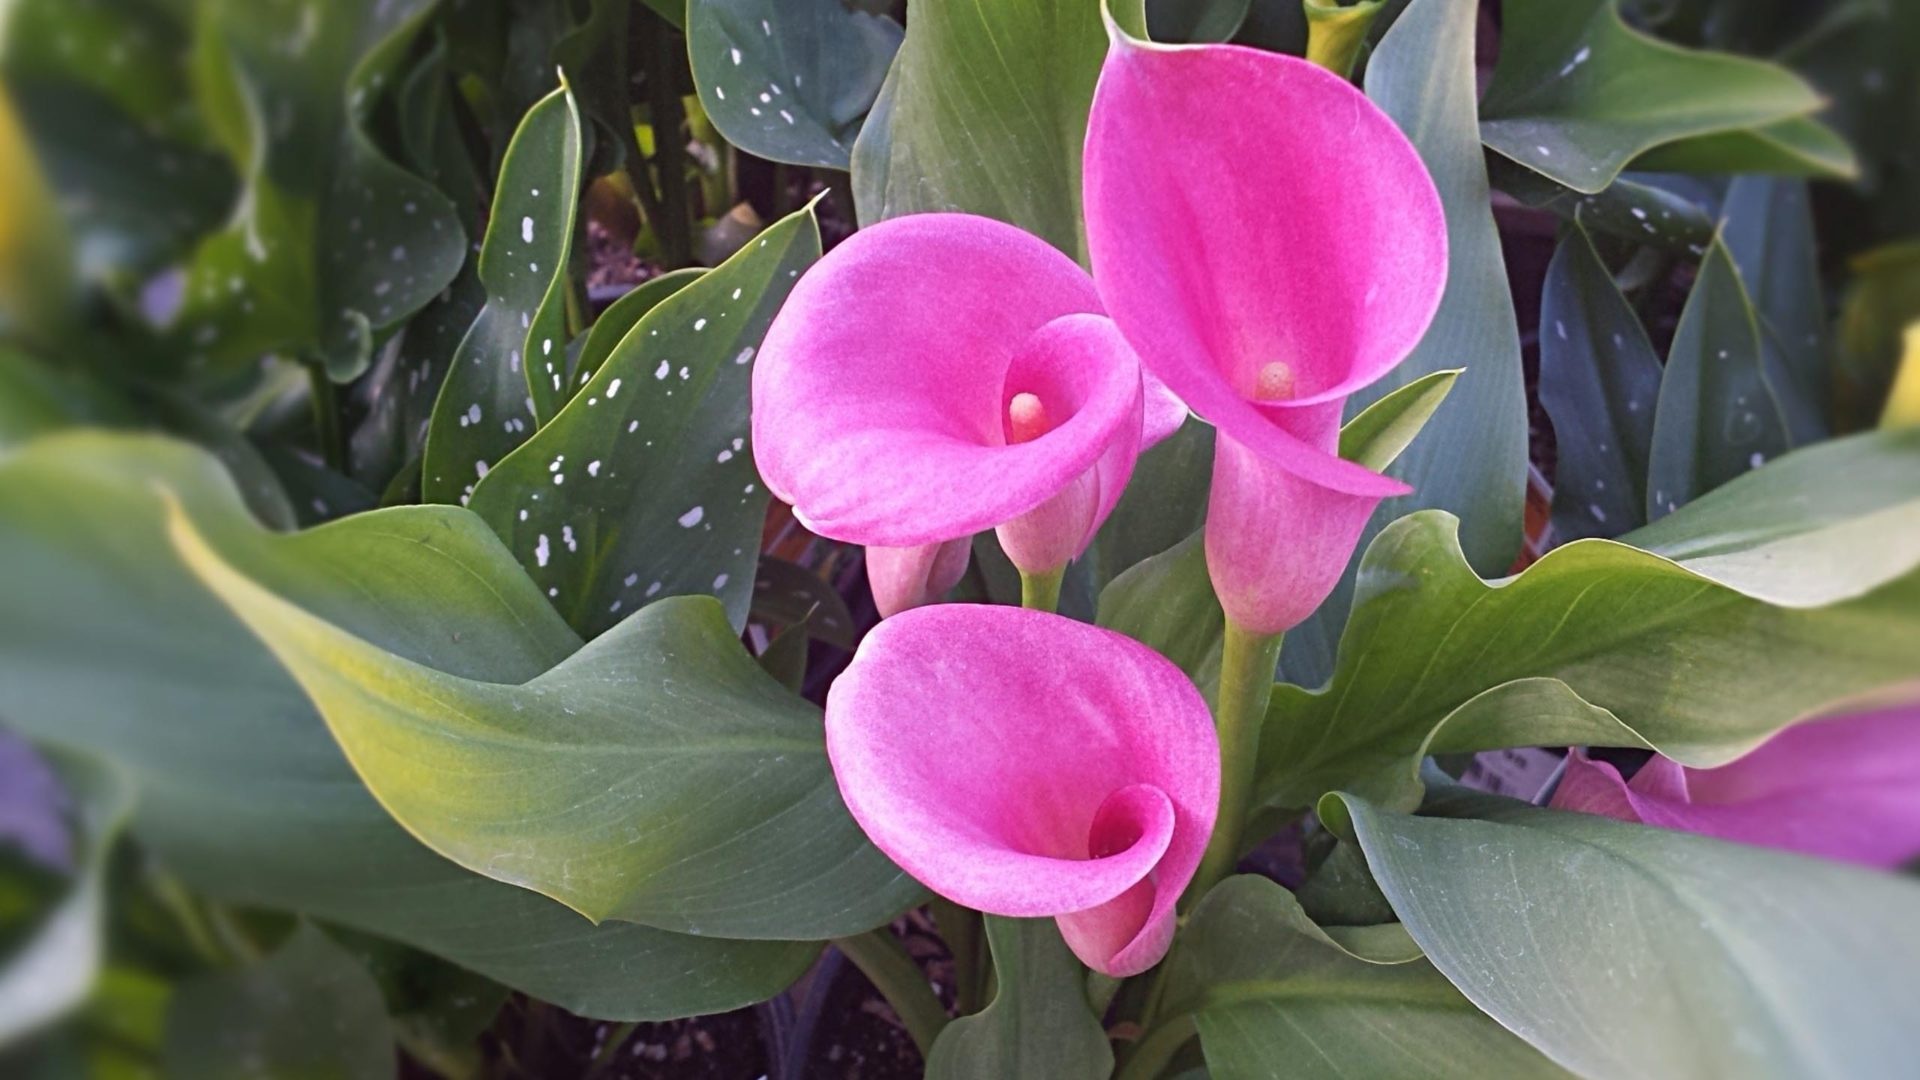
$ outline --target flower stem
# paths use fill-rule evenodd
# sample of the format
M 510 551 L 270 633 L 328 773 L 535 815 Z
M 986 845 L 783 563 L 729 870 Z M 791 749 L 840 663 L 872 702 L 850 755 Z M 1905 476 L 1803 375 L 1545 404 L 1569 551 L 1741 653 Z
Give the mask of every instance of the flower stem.
M 1214 829 L 1200 867 L 1187 894 L 1188 905 L 1195 903 L 1237 864 L 1252 793 L 1259 739 L 1273 688 L 1282 635 L 1264 635 L 1246 631 L 1229 619 L 1226 623 L 1215 715 L 1221 755 L 1220 805 Z
M 1116 1080 L 1151 1080 L 1161 1074 L 1179 1050 L 1196 1032 L 1191 1016 L 1183 1015 L 1155 1028 L 1143 1037 L 1135 1046 L 1116 1075 Z
M 981 944 L 982 918 L 978 912 L 943 898 L 936 897 L 928 904 L 937 928 L 952 955 L 955 969 L 955 987 L 956 1009 L 961 1016 L 979 1010 L 983 1003 L 984 975 Z
M 900 1017 L 923 1057 L 929 1056 L 934 1040 L 950 1019 L 922 972 L 888 928 L 882 927 L 853 937 L 836 939 L 834 943 L 868 978 Z
M 1022 607 L 1052 613 L 1057 612 L 1062 585 L 1066 568 L 1062 567 L 1049 573 L 1033 575 L 1021 571 Z

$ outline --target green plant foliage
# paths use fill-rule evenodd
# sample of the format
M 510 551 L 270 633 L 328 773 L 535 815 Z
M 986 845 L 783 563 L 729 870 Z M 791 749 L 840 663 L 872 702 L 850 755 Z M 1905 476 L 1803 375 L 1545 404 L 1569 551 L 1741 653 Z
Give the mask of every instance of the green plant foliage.
M 1149 37 L 1157 42 L 1202 43 L 1227 41 L 1235 36 L 1248 16 L 1252 0 L 1146 0 L 1145 9 Z
M 665 299 L 634 324 L 560 416 L 493 468 L 474 490 L 470 505 L 503 539 L 576 629 L 592 637 L 648 601 L 667 596 L 710 593 L 721 597 L 735 628 L 745 623 L 767 495 L 753 466 L 747 440 L 751 361 L 767 327 L 801 271 L 817 260 L 821 246 L 810 207 L 772 226 L 732 259 Z
M 1210 1075 L 1223 1080 L 1284 1075 L 1308 1077 L 1413 1076 L 1456 1078 L 1566 1076 L 1565 1072 L 1479 1010 L 1433 967 L 1399 924 L 1323 929 L 1310 920 L 1291 893 L 1269 880 L 1244 874 L 1224 880 L 1197 907 L 1169 964 L 1166 1016 L 1191 1013 L 1204 1046 Z
M 1629 28 L 1620 18 L 1616 0 L 1516 0 L 1504 9 L 1503 42 L 1493 80 L 1481 104 L 1482 136 L 1489 148 L 1578 192 L 1591 193 L 1605 189 L 1630 162 L 1655 171 L 1786 171 L 1845 178 L 1855 169 L 1851 153 L 1835 133 L 1809 118 L 1823 104 L 1815 91 L 1786 69 L 1758 60 L 1676 47 Z
M 689 268 L 665 273 L 645 281 L 620 297 L 595 320 L 575 358 L 570 384 L 576 388 L 587 383 L 646 314 L 662 302 L 699 278 L 706 270 L 699 268 Z
M 473 871 L 547 894 L 596 921 L 615 918 L 691 933 L 796 941 L 842 936 L 884 923 L 912 903 L 920 888 L 870 845 L 843 807 L 827 764 L 817 711 L 761 673 L 709 598 L 680 598 L 656 603 L 532 680 L 516 686 L 461 678 L 387 652 L 280 598 L 210 548 L 183 515 L 174 515 L 169 532 L 189 566 L 267 643 L 312 699 L 361 777 L 388 812 L 431 848 Z M 284 579 L 301 571 L 316 536 L 344 547 L 346 528 L 261 543 L 252 561 Z M 446 514 L 395 508 L 368 526 L 413 535 Z
M 813 572 L 795 564 L 770 556 L 762 555 L 755 575 L 750 617 L 788 627 L 804 625 L 808 636 L 851 650 L 856 644 L 854 619 L 839 592 Z
M 1063 1080 L 1102 1080 L 1112 1074 L 1113 1056 L 1099 1019 L 1089 1005 L 1084 987 L 1085 971 L 1068 949 L 1052 919 L 1015 919 L 987 915 L 984 924 L 1000 989 L 982 1011 L 947 1024 L 928 1055 L 926 1075 L 932 1080 L 998 1080 L 1005 1077 L 1041 1076 Z
M 1557 538 L 1615 537 L 1646 523 L 1648 498 L 1645 484 L 1663 367 L 1642 325 L 1598 255 L 1586 230 L 1578 223 L 1565 231 L 1547 272 L 1542 303 L 1540 398 L 1553 421 L 1558 451 L 1552 522 Z
M 1359 839 L 1372 870 L 1414 939 L 1453 984 L 1505 1026 L 1578 1075 L 1603 1078 L 1658 1075 L 1768 1077 L 1896 1075 L 1920 1055 L 1920 1035 L 1911 1021 L 1911 978 L 1920 965 L 1920 941 L 1909 929 L 1920 904 L 1920 885 L 1897 876 L 1598 817 L 1537 809 L 1509 800 L 1452 790 L 1435 797 L 1428 818 L 1389 813 L 1351 796 L 1328 797 L 1320 807 L 1332 826 Z
M 1621 543 L 1590 539 L 1559 548 L 1513 579 L 1484 582 L 1464 562 L 1449 517 L 1428 511 L 1397 521 L 1368 548 L 1336 675 L 1323 690 L 1277 686 L 1261 742 L 1260 796 L 1264 802 L 1298 809 L 1336 787 L 1406 806 L 1418 800 L 1417 762 L 1425 755 L 1528 745 L 1649 746 L 1692 765 L 1714 765 L 1736 758 L 1779 729 L 1840 700 L 1896 685 L 1920 675 L 1920 468 L 1920 432 L 1865 435 L 1796 453 L 1722 488 Z M 1846 490 L 1835 490 L 1834 475 L 1850 477 Z
M 80 1004 L 89 994 L 103 962 L 109 855 L 131 812 L 134 794 L 127 777 L 111 765 L 80 755 L 55 752 L 51 759 L 71 803 L 74 873 L 66 895 L 33 927 L 32 936 L 8 955 L 0 956 L 0 1047 L 8 1046 Z
M 169 1076 L 232 1080 L 263 1076 L 309 1077 L 330 1080 L 376 1080 L 394 1076 L 396 1061 L 394 1036 L 377 984 L 360 964 L 318 930 L 303 924 L 283 946 L 255 966 L 188 979 L 176 992 L 168 1008 L 163 1061 Z
M 1695 497 L 1771 460 L 1791 446 L 1780 395 L 1768 377 L 1759 327 L 1748 291 L 1725 245 L 1718 240 L 1708 250 L 1674 336 L 1656 404 L 1646 486 L 1648 519 L 1660 518 Z
M 140 793 L 134 834 L 189 885 L 226 901 L 296 911 L 412 944 L 573 1012 L 611 1019 L 659 1018 L 735 1008 L 774 993 L 806 969 L 817 946 L 690 937 L 631 924 L 598 927 L 537 894 L 464 871 L 410 838 L 363 788 L 297 684 L 171 553 L 159 490 L 165 490 L 215 543 L 262 542 L 221 468 L 205 454 L 166 440 L 75 433 L 40 440 L 0 460 L 0 564 L 9 567 L 9 588 L 0 591 L 0 716 L 28 737 L 112 760 L 132 775 Z M 455 508 L 362 516 L 288 541 L 314 556 L 272 583 L 286 595 L 372 643 L 459 677 L 529 680 L 574 652 L 579 643 L 480 521 Z M 419 531 L 389 529 L 396 520 L 418 522 Z
M 1725 199 L 1722 239 L 1754 306 L 1765 380 L 1779 402 L 1790 445 L 1805 445 L 1828 436 L 1828 397 L 1825 366 L 1829 346 L 1809 191 L 1804 182 L 1749 175 L 1734 178 Z
M 197 95 L 210 127 L 243 179 L 237 214 L 228 227 L 202 241 L 190 262 L 184 307 L 172 325 L 174 344 L 190 364 L 238 365 L 268 351 L 287 351 L 321 363 L 337 382 L 359 375 L 369 363 L 374 341 L 428 303 L 452 280 L 465 257 L 465 236 L 450 203 L 434 186 L 396 165 L 373 142 L 366 128 L 373 109 L 397 80 L 408 49 L 434 6 L 431 0 L 361 0 L 268 4 L 245 0 L 212 0 L 197 12 L 194 71 Z
M 563 85 L 528 111 L 507 152 L 479 260 L 479 277 L 487 299 L 452 358 L 435 404 L 425 450 L 422 494 L 428 502 L 465 502 L 490 467 L 523 443 L 568 400 L 566 290 L 583 156 L 581 121 L 571 92 Z
M 1080 562 L 1088 567 L 1093 582 L 1100 587 L 1147 558 L 1165 551 L 1203 527 L 1207 508 L 1215 444 L 1214 427 L 1192 416 L 1176 433 L 1138 457 L 1126 490 Z
M 1434 372 L 1466 366 L 1444 412 L 1390 472 L 1415 487 L 1414 495 L 1383 502 L 1364 535 L 1369 539 L 1399 516 L 1428 506 L 1448 510 L 1462 521 L 1462 544 L 1474 566 L 1486 574 L 1505 570 L 1519 548 L 1526 482 L 1527 420 L 1517 329 L 1496 228 L 1488 206 L 1489 188 L 1476 123 L 1474 32 L 1477 6 L 1467 0 L 1417 0 L 1395 21 L 1366 67 L 1366 93 L 1408 133 L 1433 176 L 1445 208 L 1450 238 L 1447 289 L 1432 325 L 1412 355 L 1378 383 L 1349 399 L 1349 417 L 1399 388 Z M 1281 666 L 1296 682 L 1317 683 L 1332 670 L 1335 646 L 1349 606 L 1353 567 L 1313 618 L 1291 632 Z
M 855 199 L 863 224 L 921 211 L 962 210 L 1007 221 L 1035 234 L 1084 263 L 1085 243 L 1080 204 L 1081 154 L 1093 88 L 1108 45 L 1098 3 L 1080 0 L 987 0 L 973 5 L 911 0 L 905 39 L 856 144 L 851 164 Z
M 903 37 L 902 28 L 890 18 L 849 7 L 840 0 L 693 0 L 688 9 L 688 45 L 695 86 L 707 115 L 730 143 L 771 160 L 847 170 L 861 122 L 873 105 Z

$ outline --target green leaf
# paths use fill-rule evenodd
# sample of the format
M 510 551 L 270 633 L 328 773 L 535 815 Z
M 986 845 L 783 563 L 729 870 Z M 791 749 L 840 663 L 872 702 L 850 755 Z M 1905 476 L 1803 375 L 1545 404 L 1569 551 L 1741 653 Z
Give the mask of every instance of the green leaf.
M 351 436 L 349 446 L 350 473 L 369 488 L 384 488 L 409 465 L 417 475 L 430 433 L 433 411 L 458 349 L 485 303 L 485 292 L 473 267 L 465 268 L 446 292 L 420 312 L 384 350 L 372 370 L 359 383 L 356 392 L 365 396 L 367 414 Z
M 1509 800 L 1455 791 L 1436 800 L 1437 818 L 1388 814 L 1352 796 L 1331 796 L 1321 806 L 1338 830 L 1346 817 L 1384 891 L 1433 964 L 1480 1007 L 1562 1065 L 1587 1077 L 1696 1076 L 1770 1077 L 1898 1075 L 1920 1056 L 1920 1031 L 1912 1022 L 1914 972 L 1920 969 L 1920 939 L 1910 928 L 1920 905 L 1920 885 L 1897 876 L 1598 817 L 1537 809 Z
M 1442 1078 L 1564 1076 L 1564 1072 L 1478 1009 L 1426 960 L 1398 924 L 1326 930 L 1312 923 L 1290 892 L 1268 879 L 1236 875 L 1213 889 L 1192 914 L 1169 961 L 1167 1014 L 1193 1011 L 1211 1074 L 1220 1080 L 1281 1075 L 1307 1077 L 1416 1076 Z
M 479 276 L 488 299 L 455 353 L 435 405 L 425 452 L 423 493 L 427 502 L 465 502 L 490 467 L 522 444 L 567 401 L 565 296 L 582 164 L 582 136 L 579 113 L 569 90 L 563 85 L 528 111 L 507 151 L 479 261 Z
M 928 1056 L 926 1075 L 930 1080 L 998 1080 L 1009 1077 L 1046 1077 L 1050 1080 L 1104 1080 L 1112 1074 L 1113 1056 L 1099 1018 L 1092 1011 L 1085 993 L 1085 969 L 1068 949 L 1052 919 L 1017 919 L 988 915 L 984 919 L 999 989 L 990 1003 L 978 1013 L 955 1020 L 944 1028 Z
M 585 385 L 644 316 L 666 299 L 693 282 L 706 272 L 704 268 L 687 268 L 658 275 L 638 285 L 613 302 L 594 322 L 574 363 L 574 374 L 570 383 L 576 387 Z
M 31 937 L 16 951 L 0 958 L 0 1047 L 5 1047 L 57 1018 L 87 999 L 103 961 L 109 855 L 132 810 L 134 795 L 128 776 L 109 764 L 84 755 L 56 751 L 48 755 L 71 802 L 72 832 L 78 842 L 73 879 L 69 891 L 33 929 Z M 18 782 L 18 773 L 9 774 L 9 783 Z
M 1215 428 L 1191 416 L 1177 432 L 1139 457 L 1126 489 L 1081 562 L 1091 564 L 1094 585 L 1100 587 L 1147 558 L 1166 551 L 1202 527 L 1207 509 L 1215 444 Z
M 1146 14 L 1149 37 L 1156 42 L 1181 43 L 1203 43 L 1224 42 L 1234 37 L 1248 15 L 1252 0 L 1147 0 Z
M 778 992 L 810 964 L 818 946 L 696 938 L 629 924 L 593 927 L 565 907 L 530 892 L 467 872 L 410 838 L 365 790 L 296 682 L 172 554 L 158 489 L 168 490 L 213 542 L 262 541 L 221 468 L 205 454 L 169 440 L 76 433 L 39 440 L 0 459 L 0 565 L 9 568 L 0 595 L 0 716 L 30 738 L 110 759 L 133 776 L 142 795 L 134 826 L 138 839 L 192 888 L 227 902 L 296 911 L 414 945 L 575 1013 L 609 1019 L 655 1019 L 732 1009 Z M 286 596 L 378 646 L 459 676 L 514 681 L 533 678 L 577 649 L 578 642 L 483 524 L 460 510 L 367 514 L 283 541 L 313 556 L 272 584 Z M 419 533 L 382 528 L 395 520 L 427 524 Z
M 196 11 L 195 89 L 209 122 L 243 179 L 237 214 L 227 228 L 203 241 L 190 263 L 185 306 L 171 328 L 176 347 L 194 363 L 248 363 L 264 352 L 287 352 L 322 361 L 335 381 L 347 381 L 366 369 L 374 341 L 431 301 L 452 280 L 464 260 L 466 241 L 451 204 L 431 184 L 397 166 L 374 145 L 366 126 L 434 5 L 432 0 L 338 0 L 325 4 L 261 4 L 248 0 L 211 0 Z
M 1656 404 L 1648 469 L 1647 517 L 1655 520 L 1693 498 L 1769 461 L 1790 447 L 1784 416 L 1764 366 L 1759 330 L 1749 296 L 1724 242 L 1717 240 L 1707 252 L 1675 333 Z
M 818 711 L 765 675 L 742 648 L 716 601 L 685 596 L 652 605 L 545 672 L 521 685 L 464 678 L 388 653 L 282 598 L 232 565 L 176 513 L 169 532 L 188 565 L 265 641 L 310 696 L 363 781 L 393 817 L 435 851 L 476 873 L 538 891 L 597 921 L 614 918 L 687 933 L 778 940 L 814 940 L 856 933 L 886 922 L 914 902 L 921 888 L 869 844 L 842 804 L 826 756 Z M 255 536 L 252 562 L 283 579 L 299 573 L 319 532 L 283 539 Z M 420 543 L 450 515 L 438 509 L 401 508 L 353 520 Z M 342 557 L 350 552 L 342 532 L 328 538 Z M 420 577 L 425 568 L 393 567 Z
M 1445 509 L 1462 519 L 1462 543 L 1476 568 L 1491 574 L 1509 567 L 1520 544 L 1526 482 L 1528 429 L 1518 333 L 1498 235 L 1489 207 L 1489 187 L 1477 130 L 1474 43 L 1477 8 L 1470 0 L 1415 0 L 1393 25 L 1368 64 L 1365 80 L 1368 95 L 1409 134 L 1439 188 L 1448 221 L 1450 262 L 1446 291 L 1431 327 L 1411 356 L 1380 382 L 1349 399 L 1348 417 L 1388 394 L 1434 372 L 1466 366 L 1450 396 L 1450 404 L 1390 472 L 1414 487 L 1413 495 L 1384 502 L 1368 526 L 1360 547 L 1398 516 L 1430 506 Z M 1335 646 L 1349 606 L 1354 566 L 1313 618 L 1290 632 L 1281 668 L 1297 681 L 1319 683 L 1333 668 Z
M 577 631 L 592 637 L 652 599 L 708 592 L 721 597 L 736 629 L 745 623 L 767 498 L 747 447 L 751 358 L 798 275 L 820 255 L 820 241 L 810 207 L 789 215 L 728 261 L 662 301 L 633 326 L 560 416 L 500 462 L 475 488 L 469 505 L 496 530 Z
M 258 964 L 240 970 L 200 976 L 184 982 L 169 1003 L 163 1060 L 167 1075 L 212 1080 L 238 1080 L 262 1076 L 309 1077 L 318 1080 L 378 1080 L 394 1076 L 397 1064 L 393 1033 L 377 984 L 361 965 L 319 931 L 303 923 L 280 949 Z
M 1791 446 L 1807 445 L 1827 437 L 1827 309 L 1823 299 L 1808 189 L 1806 183 L 1758 176 L 1735 176 L 1725 198 L 1722 240 L 1748 290 L 1756 315 L 1766 380 L 1781 405 Z
M 775 557 L 762 555 L 756 570 L 750 617 L 788 627 L 804 625 L 809 636 L 851 651 L 857 643 L 854 620 L 844 600 L 832 586 L 811 570 Z
M 1664 160 L 1650 158 L 1642 165 L 1657 170 L 1739 171 L 1761 153 L 1775 166 L 1790 152 L 1821 155 L 1804 166 L 1819 175 L 1845 174 L 1850 166 L 1832 161 L 1831 132 L 1804 118 L 1822 106 L 1818 93 L 1786 69 L 1758 60 L 1673 46 L 1626 26 L 1612 0 L 1516 0 L 1505 9 L 1500 56 L 1481 106 L 1481 133 L 1487 147 L 1576 191 L 1590 194 L 1605 189 L 1623 169 L 1649 151 L 1702 137 L 1720 137 L 1717 141 L 1682 147 Z
M 1540 343 L 1540 398 L 1553 422 L 1558 454 L 1552 521 L 1555 535 L 1564 540 L 1616 536 L 1646 522 L 1648 461 L 1662 376 L 1661 363 L 1637 315 L 1621 293 L 1581 224 L 1566 229 L 1548 268 L 1543 292 Z
M 703 108 L 727 141 L 766 159 L 846 171 L 861 121 L 872 108 L 903 37 L 902 28 L 890 18 L 852 8 L 838 0 L 693 0 L 688 9 L 687 36 L 693 79 Z
M 910 0 L 905 39 L 854 148 L 851 169 L 859 219 L 866 224 L 909 213 L 954 209 L 996 218 L 1034 233 L 1084 264 L 1085 245 L 1080 199 L 1082 146 L 1094 85 L 1108 45 L 1098 3 L 1087 0 L 984 0 L 968 4 Z
M 1561 185 L 1536 172 L 1497 156 L 1488 160 L 1494 187 L 1533 207 L 1549 210 L 1568 222 L 1577 223 L 1591 232 L 1665 250 L 1681 257 L 1702 255 L 1714 234 L 1715 222 L 1701 202 L 1714 200 L 1714 191 L 1702 182 L 1666 174 L 1624 173 L 1602 192 L 1584 194 Z M 1696 193 L 1687 189 L 1697 184 L 1702 188 Z
M 1771 173 L 1835 180 L 1854 180 L 1858 174 L 1858 163 L 1849 144 L 1833 130 L 1810 117 L 1796 117 L 1760 127 L 1700 136 L 1656 148 L 1635 160 L 1638 167 L 1654 171 L 1713 173 Z
M 1275 691 L 1260 748 L 1261 801 L 1297 809 L 1335 788 L 1407 804 L 1418 798 L 1417 763 L 1427 753 L 1476 751 L 1518 745 L 1649 746 L 1692 765 L 1713 765 L 1733 759 L 1787 725 L 1842 699 L 1873 692 L 1920 674 L 1920 437 L 1920 431 L 1856 437 L 1799 451 L 1628 539 L 1651 550 L 1596 539 L 1566 544 L 1512 579 L 1482 582 L 1463 561 L 1449 517 L 1433 513 L 1412 514 L 1385 531 L 1363 558 L 1355 607 L 1332 682 L 1318 692 L 1282 684 Z
M 1123 633 L 1152 647 L 1177 664 L 1210 697 L 1218 681 L 1225 622 L 1208 574 L 1202 532 L 1197 530 L 1172 548 L 1139 562 L 1114 579 L 1098 594 L 1097 625 Z M 1445 399 L 1460 372 L 1439 371 L 1401 387 L 1370 406 L 1343 427 L 1340 438 L 1340 456 L 1375 469 L 1385 469 L 1408 446 Z M 1202 483 L 1197 505 L 1204 510 L 1206 489 Z M 1196 421 L 1187 426 L 1211 431 Z

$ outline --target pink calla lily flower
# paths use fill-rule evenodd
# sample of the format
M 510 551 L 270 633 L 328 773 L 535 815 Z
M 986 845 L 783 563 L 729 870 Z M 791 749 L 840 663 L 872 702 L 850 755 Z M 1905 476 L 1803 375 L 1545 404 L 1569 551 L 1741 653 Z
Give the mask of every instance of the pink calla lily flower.
M 1409 487 L 1336 456 L 1344 399 L 1385 375 L 1418 344 L 1441 301 L 1448 266 L 1444 211 L 1426 167 L 1394 123 L 1346 80 L 1300 59 L 1236 46 L 1165 47 L 1131 41 L 1116 33 L 1092 103 L 1084 163 L 1088 244 L 1102 302 L 1152 373 L 1219 431 L 1205 542 L 1211 579 L 1230 619 L 1262 635 L 1281 632 L 1312 614 L 1337 582 L 1374 507 Z
M 1116 977 L 1144 972 L 1166 954 L 1174 929 L 1174 906 L 1200 861 L 1215 820 L 1219 786 L 1218 744 L 1206 704 L 1182 671 L 1152 650 L 1124 636 L 1054 615 L 1024 609 L 955 604 L 921 608 L 887 619 L 870 632 L 826 698 L 826 743 L 840 790 L 852 814 L 876 845 L 923 884 L 960 904 L 1003 916 L 1055 917 L 1069 946 L 1088 966 Z
M 1138 359 L 1101 308 L 1092 280 L 1075 263 L 1036 237 L 991 219 L 959 214 L 922 214 L 886 221 L 858 232 L 804 275 L 767 333 L 753 373 L 752 431 L 757 466 L 773 493 L 793 505 L 797 519 L 821 535 L 885 550 L 871 552 L 875 597 L 884 616 L 938 598 L 966 569 L 964 538 L 997 527 L 1010 559 L 1027 574 L 1052 573 L 1082 552 L 1118 500 L 1144 442 L 1163 436 L 1179 423 L 1158 394 L 1150 411 Z
M 1693 769 L 1656 755 L 1627 782 L 1613 766 L 1574 750 L 1551 806 L 1880 868 L 1897 868 L 1920 857 L 1920 704 L 1806 723 L 1784 730 L 1748 755 L 1719 768 Z

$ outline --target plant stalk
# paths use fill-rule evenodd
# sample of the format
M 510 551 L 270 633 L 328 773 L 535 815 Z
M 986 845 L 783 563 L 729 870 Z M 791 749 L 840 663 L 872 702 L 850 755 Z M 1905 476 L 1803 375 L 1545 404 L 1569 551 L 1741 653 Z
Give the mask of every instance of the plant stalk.
M 984 1004 L 982 994 L 984 974 L 981 962 L 982 917 L 978 912 L 940 897 L 935 897 L 929 905 L 937 927 L 953 958 L 955 970 L 955 987 L 956 1009 L 961 1016 L 978 1010 Z
M 1053 613 L 1057 612 L 1066 566 L 1049 573 L 1034 575 L 1021 571 L 1022 607 Z
M 1186 895 L 1186 907 L 1196 902 L 1237 865 L 1252 794 L 1259 739 L 1274 685 L 1282 634 L 1265 635 L 1248 632 L 1229 619 L 1226 623 L 1215 715 L 1221 758 L 1220 803 L 1214 829 L 1197 874 Z
M 315 438 L 324 461 L 331 470 L 344 474 L 347 468 L 347 454 L 346 439 L 342 426 L 338 389 L 327 373 L 323 364 L 315 361 L 305 363 L 310 382 L 310 399 L 315 427 Z
M 685 63 L 685 47 L 678 32 L 655 14 L 653 32 L 646 35 L 650 46 L 646 81 L 649 110 L 654 133 L 653 167 L 658 181 L 660 215 L 652 223 L 667 270 L 678 269 L 692 264 L 691 218 L 687 187 L 686 116 L 678 85 L 679 65 Z
M 1153 1080 L 1163 1072 L 1183 1045 L 1197 1033 L 1190 1015 L 1181 1015 L 1155 1028 L 1139 1041 L 1116 1074 L 1116 1080 Z
M 929 1057 L 934 1040 L 950 1019 L 921 971 L 900 942 L 885 926 L 853 937 L 836 939 L 834 943 L 868 978 L 900 1017 L 923 1057 Z

